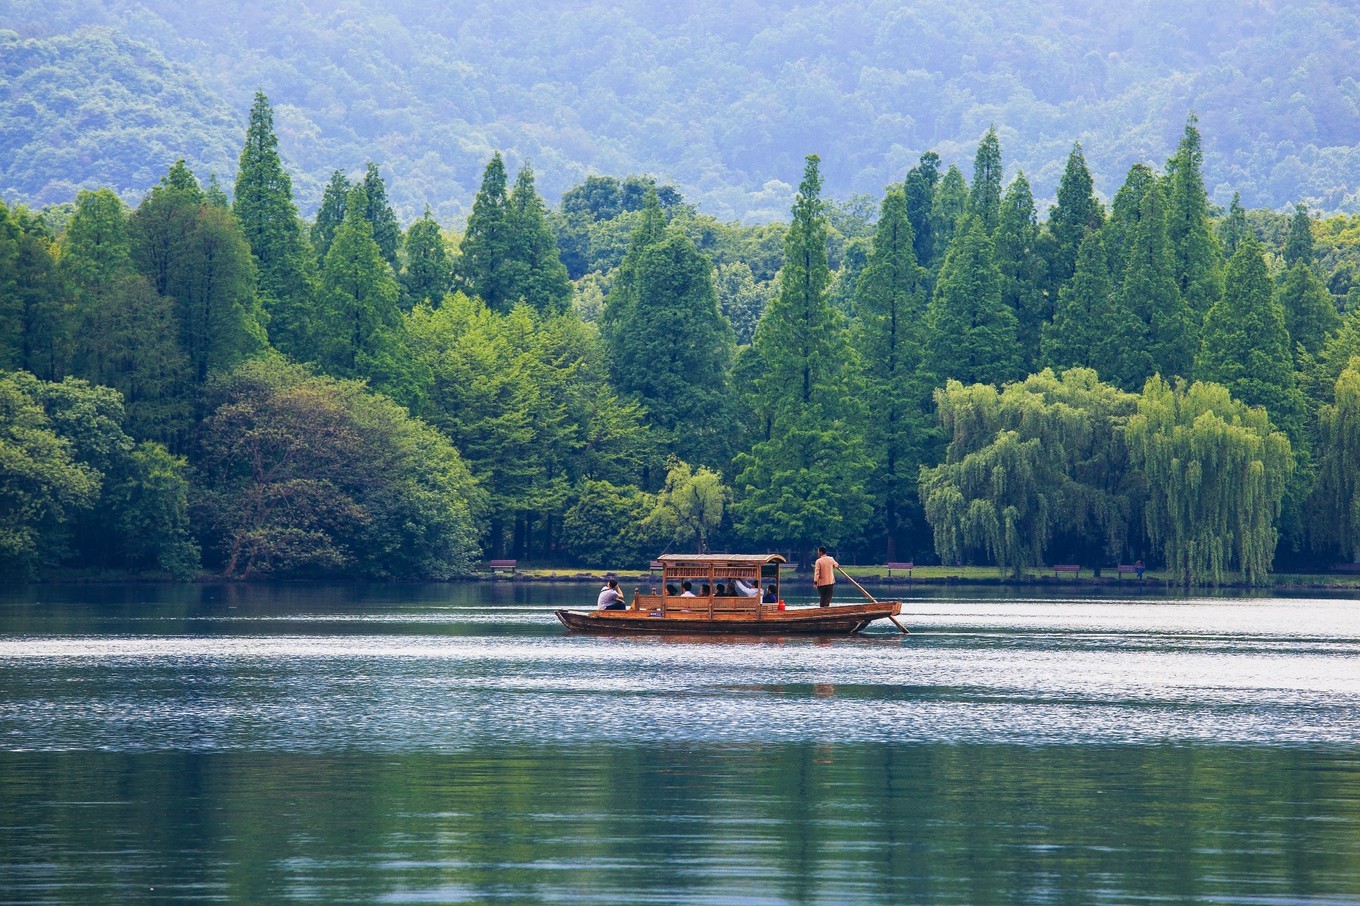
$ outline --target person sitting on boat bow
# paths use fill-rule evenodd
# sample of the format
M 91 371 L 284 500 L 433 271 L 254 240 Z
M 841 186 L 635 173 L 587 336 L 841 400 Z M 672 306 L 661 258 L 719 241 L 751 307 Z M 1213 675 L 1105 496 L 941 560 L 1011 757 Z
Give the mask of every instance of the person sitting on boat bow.
M 611 578 L 601 590 L 597 600 L 597 610 L 621 610 L 626 609 L 626 603 L 618 588 L 617 580 Z

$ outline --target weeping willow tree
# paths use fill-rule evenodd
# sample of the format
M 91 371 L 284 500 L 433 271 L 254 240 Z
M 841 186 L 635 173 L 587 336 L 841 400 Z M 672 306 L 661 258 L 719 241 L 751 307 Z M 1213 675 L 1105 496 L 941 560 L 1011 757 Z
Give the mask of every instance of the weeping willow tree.
M 1318 471 L 1309 509 L 1311 520 L 1310 542 L 1315 549 L 1335 552 L 1352 561 L 1360 560 L 1360 471 L 1356 468 L 1360 460 L 1360 357 L 1354 357 L 1336 380 L 1333 403 L 1321 407 L 1318 418 Z
M 1016 576 L 1023 567 L 1044 564 L 1050 545 L 1058 535 L 1087 542 L 1078 546 L 1117 554 L 1125 544 L 1134 493 L 1120 428 L 1135 409 L 1138 397 L 1101 382 L 1093 370 L 1076 368 L 1058 377 L 1049 369 L 1002 388 L 979 384 L 967 386 L 953 380 L 935 394 L 940 424 L 950 438 L 943 464 L 921 471 L 920 494 L 938 553 L 946 563 L 960 563 L 977 552 Z
M 1273 430 L 1267 412 L 1234 400 L 1224 386 L 1210 383 L 1177 384 L 1174 388 L 1157 375 L 1148 381 L 1126 430 L 1131 464 L 1143 473 L 1148 489 L 1144 523 L 1152 545 L 1162 553 L 1168 572 L 1182 585 L 1222 584 L 1226 571 L 1235 565 L 1249 585 L 1262 582 L 1270 570 L 1278 538 L 1276 524 L 1286 486 L 1295 466 L 1292 450 L 1286 435 Z

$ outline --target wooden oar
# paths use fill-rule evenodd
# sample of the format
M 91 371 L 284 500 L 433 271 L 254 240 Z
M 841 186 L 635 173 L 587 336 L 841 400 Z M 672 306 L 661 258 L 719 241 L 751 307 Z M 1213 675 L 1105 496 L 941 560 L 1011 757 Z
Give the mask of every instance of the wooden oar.
M 875 604 L 881 603 L 841 567 L 837 566 L 836 569 L 848 580 L 869 600 Z M 910 634 L 908 630 L 899 622 L 895 618 L 891 613 L 886 616 L 904 634 Z

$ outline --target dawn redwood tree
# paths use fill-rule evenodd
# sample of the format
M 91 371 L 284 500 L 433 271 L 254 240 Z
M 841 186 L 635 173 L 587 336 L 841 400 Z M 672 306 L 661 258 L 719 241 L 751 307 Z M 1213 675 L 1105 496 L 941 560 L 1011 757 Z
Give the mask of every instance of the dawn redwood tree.
M 785 245 L 785 265 L 780 273 L 779 292 L 758 325 L 753 347 L 760 364 L 753 392 L 768 415 L 769 429 L 765 437 L 736 459 L 736 522 L 739 533 L 756 543 L 794 543 L 805 553 L 820 543 L 832 545 L 857 537 L 871 514 L 866 482 L 868 458 L 864 448 L 851 364 L 854 355 L 839 314 L 828 301 L 830 274 L 826 248 L 829 228 L 821 196 L 820 158 L 812 154 L 807 160 Z
M 1073 276 L 1080 247 L 1087 234 L 1102 227 L 1105 218 L 1103 207 L 1094 195 L 1093 180 L 1085 161 L 1081 146 L 1077 142 L 1069 154 L 1057 191 L 1057 202 L 1050 211 L 1046 226 L 1053 242 L 1048 260 L 1048 273 L 1050 293 L 1056 295 L 1060 287 Z
M 999 220 L 1002 196 L 1002 162 L 999 140 L 994 127 L 990 127 L 981 141 L 975 155 L 973 179 L 967 205 L 967 214 L 981 221 L 984 229 L 990 234 L 995 232 Z
M 487 166 L 469 218 L 456 269 L 457 284 L 468 294 L 482 300 L 494 311 L 505 314 L 515 302 L 507 272 L 511 251 L 506 172 L 501 156 L 497 151 Z
M 526 164 L 518 173 L 506 206 L 510 285 L 509 294 L 512 299 L 524 299 L 541 312 L 561 314 L 570 308 L 573 290 L 567 270 L 560 258 L 555 237 L 548 222 L 545 207 L 535 188 L 533 170 Z
M 1116 285 L 1121 285 L 1124 278 L 1128 252 L 1141 215 L 1141 206 L 1147 192 L 1157 181 L 1157 175 L 1146 164 L 1136 163 L 1129 170 L 1123 183 L 1113 199 L 1110 219 L 1104 228 L 1104 243 L 1109 259 L 1109 274 Z
M 314 272 L 292 194 L 291 179 L 283 167 L 274 130 L 272 109 L 263 92 L 256 92 L 234 190 L 233 211 L 257 264 L 259 300 L 267 315 L 269 337 L 274 347 L 298 360 L 310 359 L 313 346 L 311 312 Z
M 1199 318 L 1180 293 L 1175 278 L 1172 252 L 1166 230 L 1165 201 L 1162 187 L 1154 182 L 1147 187 L 1138 206 L 1138 218 L 1132 227 L 1121 284 L 1116 296 L 1117 306 L 1135 314 L 1146 325 L 1147 349 L 1151 359 L 1152 372 L 1167 377 L 1189 375 L 1199 340 Z
M 333 173 L 323 192 L 322 201 L 310 230 L 311 244 L 319 266 L 323 264 L 335 232 L 343 222 L 345 218 L 348 195 L 353 187 L 344 172 L 337 169 Z
M 1234 192 L 1227 215 L 1219 224 L 1217 235 L 1223 247 L 1225 256 L 1230 259 L 1237 249 L 1238 245 L 1251 231 L 1246 215 L 1245 209 L 1242 207 L 1240 193 Z
M 1167 231 L 1173 258 L 1173 275 L 1182 298 L 1198 318 L 1202 318 L 1222 294 L 1222 253 L 1211 226 L 1209 202 L 1202 175 L 1203 154 L 1195 117 L 1191 115 L 1187 121 L 1183 137 L 1176 153 L 1168 162 L 1165 180 L 1167 192 L 1166 207 Z
M 68 291 L 59 273 L 50 234 L 38 218 L 22 208 L 12 211 L 0 201 L 0 370 L 25 370 L 44 380 L 52 380 L 62 376 L 68 365 L 72 326 Z
M 372 236 L 362 184 L 352 188 L 347 204 L 346 219 L 336 233 L 323 270 L 316 323 L 320 326 L 317 362 L 327 374 L 341 378 L 367 378 L 378 389 L 411 408 L 419 410 L 426 374 L 404 349 L 405 326 L 400 313 L 398 284 Z
M 1300 260 L 1288 268 L 1277 290 L 1277 300 L 1285 318 L 1285 326 L 1291 340 L 1291 354 L 1301 348 L 1308 356 L 1316 355 L 1321 349 L 1328 336 L 1339 329 L 1341 320 L 1332 297 L 1310 263 Z
M 917 165 L 908 171 L 903 186 L 907 207 L 907 215 L 913 229 L 915 253 L 918 265 L 929 270 L 935 262 L 933 258 L 935 248 L 933 240 L 931 211 L 937 184 L 940 178 L 939 168 L 940 158 L 934 151 L 922 154 Z
M 884 198 L 869 259 L 856 287 L 855 306 L 857 316 L 852 333 L 853 345 L 859 350 L 864 404 L 869 416 L 865 421 L 866 449 L 873 463 L 868 490 L 874 502 L 877 529 L 885 539 L 888 562 L 896 560 L 899 549 L 914 525 L 917 477 L 932 432 L 927 413 L 930 390 L 920 371 L 925 339 L 925 273 L 916 260 L 914 239 L 905 194 L 901 189 L 890 189 Z
M 401 305 L 404 311 L 409 311 L 425 300 L 437 307 L 451 288 L 452 264 L 440 228 L 427 206 L 422 217 L 410 226 L 404 240 L 406 264 L 400 275 Z
M 1016 380 L 1023 374 L 1023 362 L 1018 341 L 1018 321 L 1014 312 L 1002 299 L 1002 276 L 995 260 L 994 244 L 979 221 L 969 218 L 960 231 L 943 263 L 927 313 L 926 369 L 938 386 L 950 378 L 966 383 Z
M 676 229 L 667 229 L 659 240 L 642 248 L 628 273 L 636 300 L 611 332 L 610 364 L 617 388 L 647 407 L 649 423 L 661 432 L 661 442 L 699 464 L 718 466 L 730 459 L 733 426 L 727 414 L 727 381 L 735 345 L 732 329 L 718 310 L 710 260 L 699 252 L 687 235 Z
M 1103 229 L 1089 233 L 1081 246 L 1074 275 L 1060 288 L 1053 320 L 1042 329 L 1043 362 L 1060 371 L 1081 366 L 1093 368 L 1104 381 L 1130 392 L 1138 390 L 1153 367 L 1147 348 L 1146 325 L 1121 302 L 1107 269 L 1108 258 L 1102 241 Z
M 948 251 L 956 230 L 964 219 L 967 209 L 969 190 L 961 171 L 952 164 L 936 185 L 931 209 L 930 232 L 933 244 L 931 258 L 933 272 L 938 272 Z
M 370 161 L 367 165 L 363 182 L 366 204 L 365 216 L 372 228 L 374 240 L 384 259 L 395 272 L 400 268 L 397 256 L 401 238 L 401 232 L 395 215 L 387 197 L 386 187 L 376 164 Z
M 1303 427 L 1304 402 L 1295 380 L 1290 339 L 1266 269 L 1261 245 L 1252 236 L 1242 240 L 1227 270 L 1223 295 L 1207 314 L 1195 367 L 1196 378 L 1223 385 L 1236 401 L 1266 409 L 1272 421 L 1298 445 Z
M 1014 311 L 1017 319 L 1017 337 L 1020 347 L 1023 371 L 1028 374 L 1036 369 L 1040 351 L 1040 334 L 1043 326 L 1052 321 L 1052 303 L 1045 293 L 1045 262 L 1040 250 L 1040 233 L 1033 196 L 1024 174 L 1020 172 L 1009 186 L 1002 201 L 994 237 L 996 262 L 1001 274 L 1001 291 L 1003 303 Z

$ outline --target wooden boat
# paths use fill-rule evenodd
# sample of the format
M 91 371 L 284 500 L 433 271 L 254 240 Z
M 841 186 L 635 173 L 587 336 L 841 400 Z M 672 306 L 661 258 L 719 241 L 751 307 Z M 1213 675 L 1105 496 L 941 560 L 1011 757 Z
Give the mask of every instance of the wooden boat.
M 888 619 L 907 632 L 894 618 L 901 612 L 901 601 L 877 601 L 850 579 L 869 600 L 862 603 L 786 608 L 779 596 L 779 566 L 787 561 L 779 554 L 719 554 L 673 555 L 660 556 L 661 580 L 647 593 L 635 588 L 630 606 L 620 610 L 556 610 L 557 618 L 571 630 L 597 632 L 708 634 L 847 634 L 860 631 L 876 620 Z M 762 590 L 775 585 L 774 602 L 764 601 L 762 593 L 752 597 L 717 593 L 720 585 L 729 590 L 737 580 Z M 683 596 L 680 590 L 688 583 L 695 596 Z

